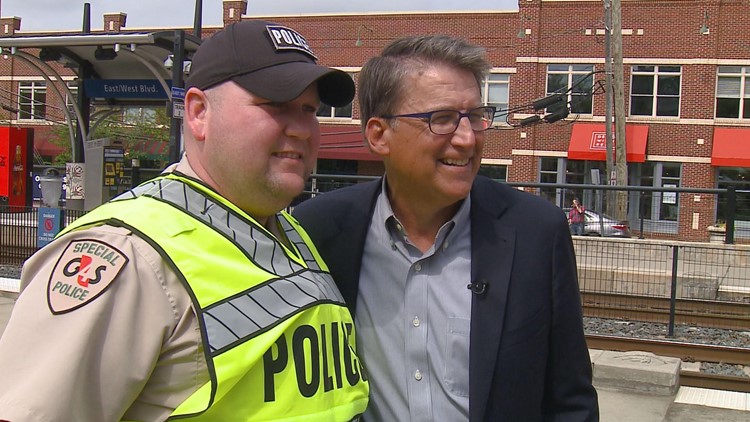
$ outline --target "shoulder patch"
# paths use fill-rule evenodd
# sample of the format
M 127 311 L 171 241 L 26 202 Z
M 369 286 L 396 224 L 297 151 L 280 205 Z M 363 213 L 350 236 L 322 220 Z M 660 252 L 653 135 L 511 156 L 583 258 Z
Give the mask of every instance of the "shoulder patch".
M 92 239 L 78 239 L 70 242 L 56 264 L 49 279 L 47 296 L 49 307 L 53 314 L 65 313 L 81 307 L 90 302 L 102 294 L 124 267 L 129 259 L 118 249 L 104 242 Z

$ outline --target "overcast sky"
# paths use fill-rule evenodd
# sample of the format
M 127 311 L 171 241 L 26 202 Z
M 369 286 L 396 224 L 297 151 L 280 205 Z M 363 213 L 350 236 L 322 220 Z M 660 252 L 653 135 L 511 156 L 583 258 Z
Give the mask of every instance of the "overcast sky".
M 101 30 L 103 26 L 103 13 L 122 12 L 127 14 L 126 28 L 147 28 L 192 27 L 194 20 L 195 0 L 0 0 L 0 13 L 2 17 L 17 16 L 22 18 L 21 31 L 70 30 L 78 30 L 82 28 L 84 4 L 89 2 L 91 10 L 91 30 Z M 421 11 L 474 11 L 487 10 L 508 11 L 517 10 L 518 0 L 485 0 L 470 5 L 464 0 L 267 0 L 249 0 L 247 15 L 256 15 L 322 13 Z M 222 25 L 222 0 L 203 0 L 202 5 L 203 12 L 202 23 L 204 27 Z

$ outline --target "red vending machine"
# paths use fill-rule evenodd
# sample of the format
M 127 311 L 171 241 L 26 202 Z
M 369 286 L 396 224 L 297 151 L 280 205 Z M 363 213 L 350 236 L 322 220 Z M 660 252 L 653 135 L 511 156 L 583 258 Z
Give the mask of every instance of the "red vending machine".
M 0 127 L 0 206 L 9 206 L 12 212 L 16 206 L 18 211 L 22 211 L 22 207 L 31 206 L 32 200 L 30 178 L 32 168 L 33 144 L 33 131 L 29 129 L 10 127 Z

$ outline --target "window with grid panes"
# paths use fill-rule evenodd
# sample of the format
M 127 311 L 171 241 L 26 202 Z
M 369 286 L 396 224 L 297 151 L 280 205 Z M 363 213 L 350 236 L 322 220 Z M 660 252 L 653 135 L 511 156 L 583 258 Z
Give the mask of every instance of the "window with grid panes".
M 501 73 L 490 73 L 482 86 L 482 93 L 483 105 L 494 106 L 498 110 L 492 123 L 505 123 L 507 114 L 506 112 L 509 106 L 509 83 L 510 75 Z
M 632 73 L 630 107 L 630 114 L 634 116 L 660 116 L 675 117 L 679 116 L 681 77 L 681 66 L 652 66 L 636 65 L 631 67 Z
M 33 81 L 34 82 L 19 82 L 19 105 L 18 120 L 45 120 L 46 116 L 46 94 L 47 90 L 46 83 Z
M 745 119 L 750 118 L 750 77 L 750 67 L 734 66 L 719 66 L 717 72 L 716 107 L 716 118 L 741 118 Z
M 352 103 L 342 107 L 332 107 L 326 104 L 321 103 L 317 113 L 315 114 L 319 117 L 324 118 L 345 118 L 352 119 Z M 354 73 L 350 72 L 347 72 L 348 75 L 354 79 Z
M 572 87 L 574 87 L 568 95 L 567 101 L 570 105 L 570 109 L 571 113 L 584 114 L 592 114 L 593 106 L 592 98 L 593 76 L 589 74 L 594 70 L 594 65 L 551 64 L 547 66 L 547 76 L 546 95 L 567 92 Z M 549 113 L 554 110 L 548 110 Z

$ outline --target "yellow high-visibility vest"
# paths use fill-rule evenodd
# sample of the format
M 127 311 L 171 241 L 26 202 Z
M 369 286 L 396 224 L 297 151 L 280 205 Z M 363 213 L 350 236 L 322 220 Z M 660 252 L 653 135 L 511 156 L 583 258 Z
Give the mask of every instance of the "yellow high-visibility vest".
M 169 262 L 190 293 L 197 311 L 210 379 L 175 410 L 170 418 L 221 421 L 347 421 L 363 413 L 368 403 L 369 384 L 363 367 L 355 351 L 355 333 L 352 317 L 320 256 L 307 235 L 294 218 L 284 212 L 277 214 L 277 219 L 292 248 L 288 248 L 248 215 L 200 182 L 172 173 L 149 181 L 91 211 L 63 230 L 58 236 L 72 230 L 103 224 L 125 227 L 147 240 Z

